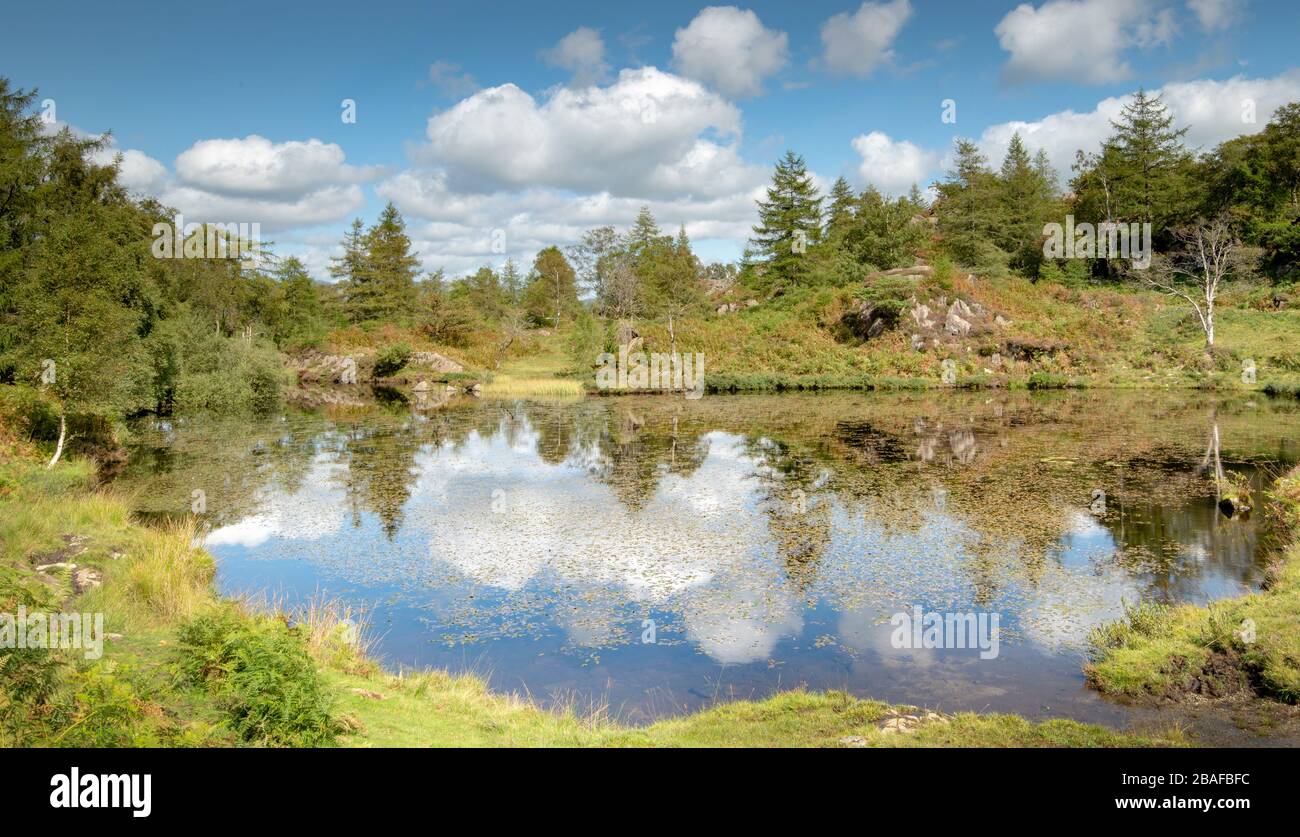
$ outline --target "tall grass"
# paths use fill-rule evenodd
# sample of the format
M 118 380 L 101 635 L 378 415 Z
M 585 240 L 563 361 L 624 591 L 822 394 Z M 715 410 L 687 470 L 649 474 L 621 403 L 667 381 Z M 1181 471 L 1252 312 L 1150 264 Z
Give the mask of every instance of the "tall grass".
M 144 612 L 158 622 L 167 623 L 188 618 L 210 602 L 212 597 L 211 585 L 215 569 L 211 557 L 197 545 L 195 521 L 191 518 L 169 521 L 162 528 L 148 532 L 140 549 L 129 557 L 119 576 L 120 582 L 107 587 L 106 596 L 122 614 Z
M 508 375 L 499 374 L 482 387 L 482 396 L 492 398 L 542 398 L 575 399 L 583 397 L 584 392 L 582 384 L 576 380 L 555 378 L 518 378 Z

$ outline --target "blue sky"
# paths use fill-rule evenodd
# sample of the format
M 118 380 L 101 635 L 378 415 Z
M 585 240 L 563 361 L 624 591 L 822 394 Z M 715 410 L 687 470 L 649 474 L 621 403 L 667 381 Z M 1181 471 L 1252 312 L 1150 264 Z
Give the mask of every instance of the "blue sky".
M 541 245 L 572 243 L 586 226 L 628 224 L 641 202 L 651 204 L 665 228 L 684 223 L 706 259 L 736 258 L 753 217 L 753 197 L 786 147 L 802 153 L 824 184 L 839 175 L 895 193 L 938 177 L 954 135 L 972 137 L 997 162 L 1013 129 L 1067 170 L 1075 147 L 1093 147 L 1125 95 L 1140 86 L 1161 90 L 1197 146 L 1261 128 L 1277 105 L 1300 98 L 1300 4 L 1278 0 L 1054 0 L 1026 3 L 894 1 L 758 3 L 719 7 L 684 2 L 602 3 L 219 3 L 159 10 L 156 4 L 27 3 L 8 10 L 0 73 L 52 100 L 57 121 L 88 133 L 112 130 L 127 184 L 185 212 L 187 221 L 258 222 L 280 252 L 300 254 L 321 279 L 342 229 L 353 216 L 371 221 L 386 199 L 401 207 L 426 267 L 456 274 L 510 257 L 526 262 Z M 342 99 L 356 101 L 356 123 L 340 119 Z M 941 120 L 945 98 L 956 103 L 956 123 Z M 1247 99 L 1255 103 L 1255 122 L 1243 119 Z

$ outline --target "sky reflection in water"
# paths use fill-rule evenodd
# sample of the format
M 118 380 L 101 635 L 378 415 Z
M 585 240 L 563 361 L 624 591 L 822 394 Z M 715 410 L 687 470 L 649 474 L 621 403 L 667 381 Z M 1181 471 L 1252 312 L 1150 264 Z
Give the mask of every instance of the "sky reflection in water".
M 1081 688 L 1080 668 L 1088 628 L 1120 615 L 1124 600 L 1205 601 L 1254 589 L 1263 575 L 1258 521 L 1229 521 L 1214 511 L 1213 483 L 1197 472 L 1218 423 L 1229 467 L 1252 474 L 1254 464 L 1292 462 L 1300 419 L 1288 406 L 1136 399 L 1117 412 L 1111 396 L 1014 397 L 710 397 L 694 403 L 666 399 L 593 399 L 569 405 L 476 402 L 427 419 L 398 410 L 344 417 L 296 414 L 244 427 L 204 427 L 200 421 L 144 429 L 125 481 L 142 483 L 155 512 L 183 506 L 189 484 L 219 481 L 207 545 L 217 558 L 223 592 L 266 591 L 290 601 L 324 591 L 367 608 L 380 652 L 391 665 L 468 668 L 490 675 L 494 687 L 609 706 L 634 721 L 697 707 L 715 698 L 759 696 L 804 684 L 949 709 L 984 709 L 1107 720 L 1120 711 Z M 999 612 L 1003 635 L 997 659 L 980 661 L 977 650 L 895 650 L 888 617 L 915 604 L 932 611 Z M 1104 511 L 1093 502 L 1097 488 L 1107 492 Z

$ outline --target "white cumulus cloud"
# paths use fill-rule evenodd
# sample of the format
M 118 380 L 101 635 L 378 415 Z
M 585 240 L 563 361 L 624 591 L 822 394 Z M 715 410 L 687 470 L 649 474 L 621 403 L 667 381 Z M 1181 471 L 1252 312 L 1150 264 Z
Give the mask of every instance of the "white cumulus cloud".
M 940 159 L 940 153 L 924 149 L 907 140 L 895 141 L 883 132 L 873 131 L 853 139 L 852 146 L 861 158 L 858 173 L 861 183 L 873 185 L 882 192 L 894 196 L 906 194 L 914 183 L 924 189 L 931 175 L 935 173 Z
M 766 28 L 755 12 L 731 6 L 705 7 L 685 28 L 677 29 L 672 47 L 674 68 L 684 76 L 701 81 L 730 98 L 749 98 L 763 93 L 763 80 L 779 71 L 786 64 L 788 53 L 788 37 L 785 33 Z
M 588 27 L 580 27 L 564 37 L 552 48 L 543 52 L 542 57 L 548 63 L 573 72 L 571 86 L 584 87 L 604 81 L 610 69 L 605 60 L 605 48 L 603 40 L 597 31 Z
M 830 71 L 860 77 L 867 77 L 880 65 L 893 59 L 892 43 L 912 13 L 909 0 L 894 0 L 888 3 L 864 2 L 854 14 L 844 13 L 837 14 L 824 22 L 820 33 L 824 49 L 823 62 Z
M 346 164 L 344 152 L 340 146 L 315 139 L 276 143 L 255 134 L 241 139 L 214 139 L 197 142 L 177 157 L 175 164 L 177 175 L 189 186 L 221 194 L 291 199 L 328 186 L 361 181 L 374 176 L 378 170 L 371 168 L 358 168 Z
M 1038 7 L 1027 3 L 1017 6 L 994 27 L 1001 47 L 1011 55 L 1003 72 L 1010 81 L 1063 80 L 1089 84 L 1113 83 L 1128 78 L 1132 71 L 1123 54 L 1131 48 L 1147 48 L 1170 43 L 1177 30 L 1171 9 L 1154 4 L 1135 3 L 1130 0 L 1051 0 Z
M 623 70 L 611 86 L 553 90 L 543 103 L 513 84 L 485 89 L 428 119 L 428 145 L 418 156 L 448 169 L 458 190 L 490 191 L 494 189 L 545 186 L 584 192 L 607 191 L 617 196 L 666 197 L 686 191 L 703 196 L 721 195 L 751 180 L 754 172 L 742 162 L 733 144 L 741 129 L 739 109 L 698 83 L 651 67 Z M 717 141 L 725 136 L 733 140 L 727 145 Z

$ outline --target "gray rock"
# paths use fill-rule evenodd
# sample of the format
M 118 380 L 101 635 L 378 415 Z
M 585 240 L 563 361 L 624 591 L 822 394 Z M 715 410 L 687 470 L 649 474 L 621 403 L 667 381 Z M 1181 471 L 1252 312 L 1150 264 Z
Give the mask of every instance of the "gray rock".
M 969 334 L 971 327 L 971 323 L 960 316 L 954 311 L 950 311 L 945 322 L 945 328 L 948 333 L 957 336 L 964 336 Z
M 96 569 L 87 567 L 82 567 L 75 570 L 72 577 L 74 591 L 79 594 L 89 589 L 101 586 L 103 582 L 103 576 L 102 572 Z

